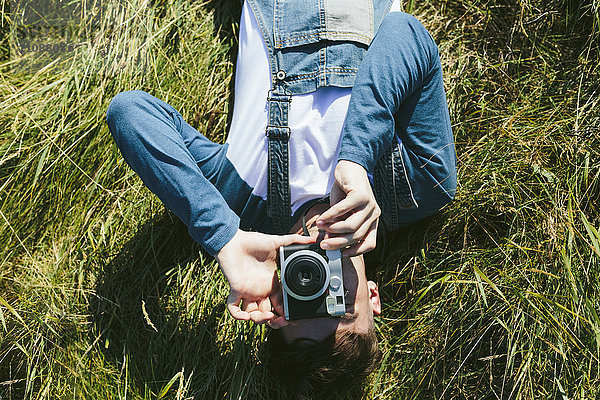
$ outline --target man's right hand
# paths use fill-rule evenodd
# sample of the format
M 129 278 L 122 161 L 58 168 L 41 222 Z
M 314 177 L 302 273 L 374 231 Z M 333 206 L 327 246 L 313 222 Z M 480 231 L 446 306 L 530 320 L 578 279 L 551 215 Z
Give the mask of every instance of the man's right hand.
M 215 257 L 230 286 L 230 291 L 227 301 L 228 310 L 235 319 L 242 320 L 251 320 L 259 324 L 267 322 L 273 327 L 279 327 L 284 326 L 286 322 L 283 313 L 282 295 L 277 270 L 277 254 L 279 247 L 294 244 L 306 244 L 315 242 L 316 238 L 294 234 L 281 236 L 238 230 L 234 237 L 219 251 Z

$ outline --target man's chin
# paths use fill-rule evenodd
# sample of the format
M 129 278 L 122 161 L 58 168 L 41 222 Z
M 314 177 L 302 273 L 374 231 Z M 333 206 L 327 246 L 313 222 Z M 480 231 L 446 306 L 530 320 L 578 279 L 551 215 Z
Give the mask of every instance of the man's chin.
M 336 331 L 340 325 L 340 319 L 332 317 L 324 317 L 320 318 L 314 318 L 289 321 L 285 327 L 281 328 L 281 332 L 287 343 L 290 343 L 298 339 L 308 339 L 317 341 L 321 341 Z

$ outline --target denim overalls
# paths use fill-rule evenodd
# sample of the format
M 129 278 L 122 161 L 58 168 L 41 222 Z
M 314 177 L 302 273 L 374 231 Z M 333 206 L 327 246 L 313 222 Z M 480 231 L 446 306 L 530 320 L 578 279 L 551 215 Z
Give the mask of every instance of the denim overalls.
M 212 142 L 187 123 L 175 108 L 150 94 L 138 90 L 119 93 L 111 102 L 106 115 L 110 131 L 125 160 L 154 194 L 185 223 L 192 238 L 213 256 L 241 229 L 273 233 L 289 230 L 289 185 L 287 181 L 287 139 L 290 133 L 287 124 L 289 102 L 294 94 L 310 92 L 322 86 L 352 86 L 352 93 L 340 141 L 339 160 L 355 161 L 372 174 L 375 197 L 382 210 L 380 226 L 392 230 L 435 213 L 453 198 L 456 188 L 456 159 L 438 49 L 428 32 L 413 16 L 399 12 L 387 12 L 391 1 L 292 0 L 286 1 L 249 0 L 262 30 L 270 56 L 273 86 L 269 96 L 269 157 L 275 162 L 270 163 L 268 202 L 252 193 L 253 188 L 242 180 L 226 156 L 228 146 Z M 310 202 L 298 208 L 292 219 L 297 218 Z
M 268 214 L 272 219 L 275 231 L 280 234 L 287 233 L 291 225 L 291 204 L 289 178 L 289 162 L 288 143 L 290 132 L 288 125 L 288 114 L 291 97 L 295 94 L 309 93 L 326 86 L 352 87 L 360 63 L 384 16 L 394 0 L 313 0 L 309 1 L 261 0 L 248 0 L 260 27 L 268 52 L 273 89 L 268 93 L 268 124 L 266 130 L 268 141 L 268 186 L 267 190 Z

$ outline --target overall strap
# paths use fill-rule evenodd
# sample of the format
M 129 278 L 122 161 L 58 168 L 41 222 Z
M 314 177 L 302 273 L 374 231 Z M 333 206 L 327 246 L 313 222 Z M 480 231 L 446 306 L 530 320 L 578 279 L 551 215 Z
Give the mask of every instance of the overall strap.
M 279 70 L 274 81 L 273 88 L 268 94 L 268 124 L 266 128 L 266 135 L 268 139 L 268 176 L 267 199 L 267 213 L 272 219 L 275 232 L 279 234 L 287 234 L 291 224 L 291 202 L 289 178 L 289 149 L 288 144 L 290 133 L 290 129 L 288 125 L 288 113 L 291 100 L 291 93 L 287 90 L 283 81 L 285 73 Z

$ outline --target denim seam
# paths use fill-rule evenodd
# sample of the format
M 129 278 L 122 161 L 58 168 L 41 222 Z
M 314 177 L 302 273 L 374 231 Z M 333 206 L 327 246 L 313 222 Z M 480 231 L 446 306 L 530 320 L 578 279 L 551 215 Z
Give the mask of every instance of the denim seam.
M 419 206 L 414 196 L 413 190 L 409 179 L 407 174 L 407 170 L 402 151 L 403 147 L 403 142 L 399 143 L 400 149 L 399 153 L 403 169 L 404 178 L 405 178 L 407 185 L 409 189 L 410 195 L 416 208 L 420 207 Z
M 275 48 L 282 48 L 290 46 L 295 46 L 303 44 L 306 42 L 306 44 L 313 43 L 306 40 L 315 38 L 315 43 L 317 41 L 342 39 L 353 40 L 361 42 L 365 41 L 368 43 L 372 42 L 373 36 L 347 31 L 340 31 L 318 30 L 319 31 L 304 34 L 300 33 L 296 34 L 290 34 L 286 37 L 282 39 L 280 38 L 275 39 Z M 335 38 L 337 39 L 331 39 L 331 37 Z
M 356 75 L 358 69 L 350 69 L 335 67 L 327 67 L 313 73 L 307 74 L 297 75 L 292 77 L 288 77 L 287 80 L 291 82 L 310 80 L 316 78 L 320 75 L 327 73 L 335 73 L 339 75 Z
M 326 59 L 326 53 L 327 51 L 325 46 L 320 49 L 319 50 L 319 72 L 325 69 L 327 60 Z M 319 86 L 325 86 L 326 84 L 326 74 L 320 73 L 314 76 L 317 80 Z
M 280 35 L 275 41 L 276 43 L 276 47 L 280 48 L 281 47 L 285 47 L 290 41 L 291 43 L 300 42 L 311 38 L 315 38 L 318 40 L 322 34 L 317 30 L 316 31 L 307 33 L 288 34 L 284 39 L 280 37 L 284 35 Z
M 319 50 L 319 70 L 323 70 L 326 66 L 327 58 L 326 60 L 327 52 L 327 46 L 322 46 Z M 320 26 L 318 30 L 325 26 L 326 20 L 326 15 L 325 2 L 324 0 L 320 0 L 319 17 L 320 21 Z M 318 85 L 322 86 L 326 86 L 326 76 L 323 74 L 319 74 L 315 76 L 318 80 Z
M 360 39 L 364 39 L 370 43 L 374 37 L 370 35 L 366 35 L 355 32 L 345 31 L 326 31 L 325 34 L 332 35 L 336 37 L 342 36 L 342 40 L 347 35 L 351 37 L 356 38 L 356 40 Z

